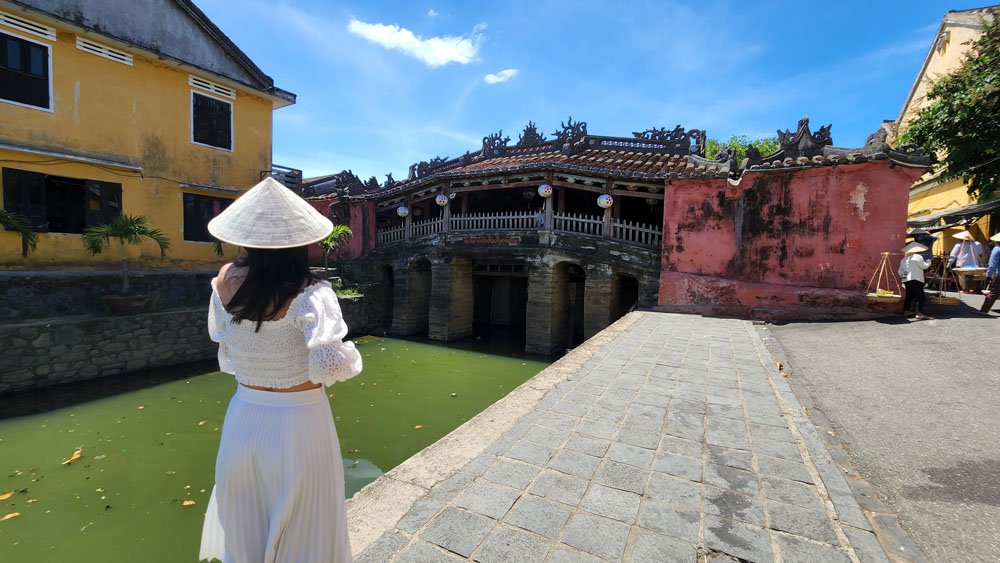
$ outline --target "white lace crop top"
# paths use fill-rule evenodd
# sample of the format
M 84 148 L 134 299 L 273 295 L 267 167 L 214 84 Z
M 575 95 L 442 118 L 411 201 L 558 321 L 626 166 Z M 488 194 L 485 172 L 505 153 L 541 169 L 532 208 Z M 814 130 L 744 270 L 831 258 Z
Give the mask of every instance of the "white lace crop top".
M 208 315 L 208 329 L 210 338 L 219 344 L 218 359 L 221 370 L 235 375 L 237 381 L 242 384 L 274 388 L 287 388 L 311 381 L 329 386 L 357 375 L 362 369 L 361 358 L 353 343 L 343 341 L 348 329 L 344 321 L 337 298 L 329 283 L 321 282 L 307 287 L 292 300 L 285 315 L 279 319 L 263 322 L 259 332 L 255 331 L 257 322 L 247 321 L 232 323 L 232 315 L 225 309 L 213 278 L 211 302 Z

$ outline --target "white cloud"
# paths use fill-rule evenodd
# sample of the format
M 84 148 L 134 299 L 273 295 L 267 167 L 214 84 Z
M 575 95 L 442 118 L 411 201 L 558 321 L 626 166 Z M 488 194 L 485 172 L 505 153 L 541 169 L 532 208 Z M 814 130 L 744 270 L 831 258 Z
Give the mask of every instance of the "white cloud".
M 467 64 L 477 59 L 484 24 L 477 25 L 468 36 L 458 37 L 452 36 L 421 38 L 409 30 L 395 25 L 375 24 L 366 23 L 352 18 L 348 26 L 348 31 L 369 41 L 380 45 L 387 49 L 400 51 L 432 67 L 438 67 L 454 62 L 461 64 Z
M 433 18 L 439 15 L 434 9 L 429 9 L 428 14 L 427 12 L 428 17 Z
M 485 75 L 483 80 L 488 84 L 496 84 L 505 82 L 517 76 L 520 70 L 511 68 L 512 69 L 506 69 L 496 73 L 492 73 Z

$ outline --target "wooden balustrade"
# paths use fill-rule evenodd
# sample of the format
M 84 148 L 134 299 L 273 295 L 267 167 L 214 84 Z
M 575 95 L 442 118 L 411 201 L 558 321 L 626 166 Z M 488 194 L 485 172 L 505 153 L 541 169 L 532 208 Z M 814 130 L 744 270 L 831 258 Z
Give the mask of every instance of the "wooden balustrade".
M 545 226 L 539 224 L 536 214 L 531 212 L 493 212 L 461 215 L 451 215 L 447 231 L 472 231 L 543 230 Z M 659 228 L 630 220 L 611 220 L 611 239 L 642 246 L 656 248 L 660 246 L 663 234 Z M 600 216 L 575 213 L 553 213 L 552 231 L 565 232 L 596 236 L 604 236 L 604 219 Z M 441 217 L 412 222 L 410 226 L 410 239 L 431 235 L 445 231 L 445 219 Z M 407 240 L 405 224 L 394 227 L 378 229 L 376 235 L 376 244 L 387 244 Z
M 644 246 L 659 247 L 661 243 L 662 233 L 660 229 L 642 224 L 635 221 L 621 220 L 613 220 L 611 238 Z

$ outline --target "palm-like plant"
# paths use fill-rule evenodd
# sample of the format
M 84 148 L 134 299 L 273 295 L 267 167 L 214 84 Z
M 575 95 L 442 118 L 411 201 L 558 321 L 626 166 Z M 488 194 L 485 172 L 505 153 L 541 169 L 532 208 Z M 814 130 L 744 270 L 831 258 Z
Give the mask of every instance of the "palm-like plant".
M 329 256 L 343 248 L 343 246 L 353 238 L 353 233 L 349 226 L 336 224 L 328 236 L 319 243 L 324 252 L 324 268 L 326 277 L 329 278 L 329 268 L 328 266 Z
M 94 255 L 101 253 L 111 242 L 114 238 L 118 243 L 121 251 L 122 271 L 122 294 L 128 294 L 129 290 L 126 244 L 137 245 L 141 244 L 144 239 L 150 239 L 159 246 L 161 258 L 166 257 L 166 252 L 170 246 L 169 238 L 158 229 L 150 227 L 147 219 L 142 215 L 131 216 L 122 213 L 109 222 L 86 228 L 83 232 L 82 240 L 85 248 Z
M 12 229 L 18 231 L 21 237 L 22 257 L 27 257 L 33 251 L 37 249 L 38 236 L 32 229 L 27 218 L 17 213 L 4 210 L 0 210 L 0 227 Z

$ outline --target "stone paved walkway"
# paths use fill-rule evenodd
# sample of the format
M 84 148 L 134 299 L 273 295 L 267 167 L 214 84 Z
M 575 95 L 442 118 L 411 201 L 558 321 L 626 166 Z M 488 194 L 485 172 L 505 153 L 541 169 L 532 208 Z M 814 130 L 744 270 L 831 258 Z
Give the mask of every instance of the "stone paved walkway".
M 631 325 L 594 352 L 579 370 L 551 389 L 538 404 L 463 468 L 428 490 L 396 524 L 361 553 L 356 561 L 564 561 L 703 561 L 707 559 L 792 562 L 889 561 L 849 487 L 750 322 L 656 313 L 637 313 Z

